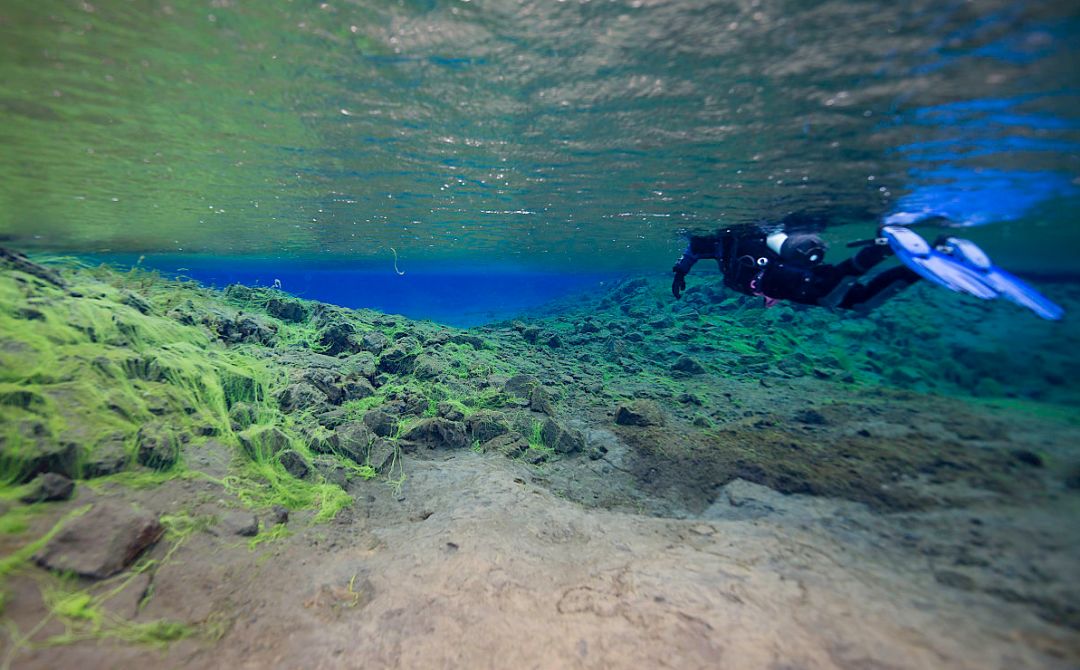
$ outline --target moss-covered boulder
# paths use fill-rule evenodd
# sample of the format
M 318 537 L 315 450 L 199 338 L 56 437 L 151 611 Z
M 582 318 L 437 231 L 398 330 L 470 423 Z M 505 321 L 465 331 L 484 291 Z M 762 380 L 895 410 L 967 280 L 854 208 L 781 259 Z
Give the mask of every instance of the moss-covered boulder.
M 542 425 L 540 435 L 544 446 L 552 448 L 559 454 L 570 454 L 582 451 L 585 446 L 585 439 L 581 432 L 551 418 L 547 418 Z
M 509 432 L 511 427 L 503 414 L 490 410 L 481 410 L 472 414 L 466 419 L 467 433 L 470 440 L 486 443 L 494 438 Z
M 289 435 L 275 425 L 263 425 L 254 426 L 236 434 L 242 448 L 248 457 L 254 460 L 265 460 L 276 455 L 290 447 L 291 441 Z
M 158 470 L 165 470 L 173 467 L 179 459 L 181 444 L 180 438 L 173 428 L 167 424 L 156 422 L 142 426 L 139 431 L 136 438 L 136 460 L 141 465 Z

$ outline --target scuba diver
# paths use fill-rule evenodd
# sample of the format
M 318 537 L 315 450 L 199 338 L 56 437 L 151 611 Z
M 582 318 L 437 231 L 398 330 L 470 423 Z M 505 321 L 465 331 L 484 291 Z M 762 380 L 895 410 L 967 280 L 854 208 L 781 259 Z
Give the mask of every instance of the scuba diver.
M 687 249 L 674 267 L 673 295 L 677 300 L 686 287 L 685 277 L 699 259 L 715 259 L 728 287 L 744 294 L 763 297 L 767 307 L 782 299 L 797 303 L 868 311 L 921 278 L 955 291 L 986 299 L 1002 297 L 1030 309 L 1044 319 L 1059 320 L 1064 311 L 1026 283 L 992 264 L 988 256 L 971 241 L 944 235 L 931 245 L 907 227 L 887 224 L 880 227 L 876 238 L 849 244 L 860 248 L 855 255 L 837 264 L 823 263 L 827 245 L 815 234 L 753 227 L 745 230 L 730 228 L 705 236 L 691 235 Z M 858 280 L 891 255 L 895 255 L 903 264 L 880 272 L 863 284 Z

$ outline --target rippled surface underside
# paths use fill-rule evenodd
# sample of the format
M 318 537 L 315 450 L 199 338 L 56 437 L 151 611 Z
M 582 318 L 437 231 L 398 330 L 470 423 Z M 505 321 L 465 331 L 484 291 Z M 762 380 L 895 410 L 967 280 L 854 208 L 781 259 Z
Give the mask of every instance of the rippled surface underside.
M 373 2 L 76 2 L 9 0 L 0 11 L 0 235 L 19 246 L 81 252 L 175 252 L 333 261 L 387 259 L 391 246 L 405 258 L 443 262 L 499 259 L 555 267 L 660 268 L 679 245 L 677 231 L 782 217 L 795 211 L 823 214 L 849 238 L 865 234 L 880 215 L 897 210 L 931 211 L 970 224 L 996 223 L 978 239 L 1017 269 L 1073 272 L 1078 165 L 1077 10 L 1069 2 L 817 2 L 754 0 L 663 2 Z

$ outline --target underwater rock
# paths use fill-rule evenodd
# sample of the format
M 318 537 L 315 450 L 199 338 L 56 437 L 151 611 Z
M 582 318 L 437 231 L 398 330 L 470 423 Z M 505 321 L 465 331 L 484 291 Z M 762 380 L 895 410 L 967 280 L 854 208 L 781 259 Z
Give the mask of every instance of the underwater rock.
M 510 429 L 501 413 L 490 410 L 479 410 L 466 419 L 467 432 L 471 440 L 486 443 L 494 438 L 508 433 Z
M 518 374 L 505 381 L 502 386 L 503 393 L 512 396 L 523 399 L 529 399 L 532 389 L 540 384 L 539 379 L 532 375 L 526 374 Z
M 229 410 L 229 418 L 232 429 L 238 432 L 244 430 L 257 422 L 257 410 L 255 406 L 249 403 L 241 402 L 236 404 Z
M 629 403 L 621 404 L 615 410 L 615 422 L 620 425 L 643 426 L 662 426 L 665 422 L 664 415 L 655 402 L 647 400 L 636 400 Z
M 289 510 L 281 505 L 272 505 L 269 515 L 270 525 L 286 524 L 289 519 Z
M 171 468 L 179 458 L 180 450 L 180 442 L 178 437 L 172 429 L 160 423 L 151 423 L 141 427 L 136 437 L 136 459 L 139 464 L 158 470 L 165 470 Z
M 793 354 L 786 356 L 778 361 L 776 365 L 777 369 L 786 374 L 793 377 L 800 377 L 805 376 L 807 367 L 810 362 L 809 358 L 804 354 L 798 352 Z
M 546 387 L 538 385 L 532 387 L 529 397 L 529 407 L 534 411 L 542 413 L 551 416 L 555 415 L 555 409 L 552 394 Z
M 145 315 L 151 314 L 153 310 L 150 304 L 143 298 L 137 294 L 130 291 L 122 291 L 121 296 L 120 303 L 133 308 Z
M 363 420 L 364 424 L 376 435 L 383 437 L 387 437 L 393 434 L 396 429 L 398 421 L 392 416 L 386 412 L 379 409 L 373 409 L 364 414 Z
M 327 456 L 320 456 L 313 459 L 312 466 L 328 483 L 334 484 L 344 489 L 348 485 L 347 472 L 345 467 L 339 459 Z
M 443 368 L 441 362 L 431 356 L 425 355 L 419 355 L 414 362 L 412 373 L 417 379 L 424 380 L 433 380 L 443 373 Z
M 249 512 L 241 511 L 231 511 L 221 519 L 220 526 L 228 533 L 245 537 L 251 537 L 257 535 L 259 530 L 259 520 L 255 515 Z
M 260 460 L 275 456 L 290 446 L 290 437 L 276 426 L 268 425 L 256 425 L 237 434 L 238 441 L 249 458 Z
M 465 424 L 436 417 L 422 419 L 401 436 L 402 440 L 431 449 L 441 448 L 458 449 L 468 446 Z
M 375 394 L 375 389 L 367 379 L 362 378 L 346 381 L 341 388 L 343 393 L 342 400 L 344 402 L 354 400 L 358 400 L 370 397 Z
M 128 451 L 125 445 L 126 440 L 124 434 L 118 433 L 109 436 L 95 446 L 92 452 L 86 458 L 82 466 L 82 477 L 89 479 L 113 474 L 123 471 L 128 465 L 130 458 Z
M 1032 451 L 1025 449 L 1013 449 L 1010 453 L 1015 460 L 1026 465 L 1033 467 L 1043 467 L 1044 463 L 1042 457 L 1038 454 Z
M 477 336 L 464 333 L 457 333 L 449 337 L 449 342 L 457 344 L 467 344 L 471 346 L 476 350 L 480 350 L 485 348 L 485 343 L 483 339 Z
M 355 354 L 340 362 L 339 367 L 342 373 L 348 378 L 354 379 L 360 377 L 370 381 L 376 376 L 377 370 L 375 355 L 369 351 L 363 351 Z
M 382 354 L 379 359 L 377 369 L 381 372 L 396 374 L 407 374 L 412 371 L 414 362 L 421 350 L 421 346 L 418 340 L 410 336 L 400 340 Z
M 155 514 L 137 511 L 130 506 L 104 501 L 95 504 L 88 513 L 71 521 L 32 557 L 39 566 L 58 572 L 69 572 L 95 579 L 103 579 L 118 573 L 129 565 L 147 548 L 160 538 L 164 529 Z
M 266 302 L 265 309 L 268 314 L 284 321 L 295 323 L 301 323 L 307 320 L 308 316 L 308 312 L 299 301 L 273 297 Z
M 276 328 L 249 314 L 239 313 L 234 317 L 230 317 L 220 310 L 212 310 L 204 319 L 204 323 L 218 334 L 220 339 L 230 343 L 242 343 L 259 344 L 265 346 L 272 346 L 276 335 Z
M 279 461 L 287 472 L 292 476 L 298 479 L 303 479 L 309 474 L 309 467 L 307 463 L 299 453 L 291 449 L 285 449 L 279 456 Z
M 480 449 L 485 452 L 497 452 L 509 458 L 518 458 L 528 450 L 530 445 L 527 439 L 519 433 L 512 433 L 508 432 L 492 438 L 486 441 L 481 442 Z
M 1074 466 L 1064 480 L 1064 484 L 1066 488 L 1075 490 L 1080 488 L 1080 466 Z
M 366 462 L 363 464 L 368 465 L 380 473 L 388 472 L 393 463 L 396 456 L 397 447 L 389 441 L 384 439 L 375 439 L 368 448 Z
M 807 425 L 827 425 L 828 421 L 820 412 L 812 409 L 805 409 L 795 413 L 792 418 L 798 422 Z
M 390 341 L 385 334 L 379 331 L 372 331 L 364 334 L 361 339 L 360 345 L 363 350 L 377 356 L 390 345 Z
M 30 261 L 25 255 L 6 248 L 0 247 L 0 265 L 35 277 L 60 288 L 66 288 L 67 284 L 58 273 L 50 269 Z
M 349 322 L 343 320 L 331 322 L 320 331 L 318 343 L 322 347 L 325 354 L 331 356 L 336 356 L 343 353 L 354 353 L 360 351 L 361 349 L 355 338 L 355 327 Z
M 560 348 L 562 345 L 562 339 L 558 333 L 548 332 L 543 332 L 538 339 L 538 340 L 544 344 L 552 348 Z
M 672 366 L 673 370 L 692 375 L 706 374 L 707 370 L 703 365 L 695 359 L 685 354 L 679 357 Z
M 466 418 L 464 412 L 452 403 L 444 401 L 438 403 L 436 409 L 436 415 L 451 421 L 462 421 Z
M 367 458 L 369 447 L 375 439 L 375 436 L 365 423 L 356 421 L 340 425 L 330 437 L 328 441 L 331 451 L 347 458 L 359 464 L 364 464 Z
M 569 454 L 582 451 L 585 446 L 585 439 L 580 431 L 563 425 L 552 418 L 547 418 L 541 428 L 540 434 L 543 444 L 554 449 L 559 454 Z
M 12 448 L 4 437 L 0 435 L 0 458 L 7 466 L 8 472 L 21 473 L 17 480 L 19 484 L 29 481 L 37 475 L 42 473 L 53 472 L 73 477 L 77 474 L 80 448 L 72 441 L 57 441 L 49 436 L 44 426 L 35 422 L 23 422 L 17 429 L 30 444 L 18 449 Z
M 335 371 L 323 369 L 307 369 L 300 372 L 300 379 L 318 390 L 323 395 L 322 400 L 334 405 L 340 404 L 344 398 L 344 391 L 339 385 L 341 381 L 341 375 Z
M 291 384 L 281 391 L 278 397 L 279 406 L 284 413 L 291 413 L 308 409 L 317 410 L 326 404 L 327 400 L 326 395 L 313 385 L 305 382 Z
M 57 501 L 70 499 L 74 491 L 75 485 L 71 479 L 58 473 L 43 473 L 32 481 L 33 490 L 20 498 L 21 502 L 30 504 L 35 503 Z

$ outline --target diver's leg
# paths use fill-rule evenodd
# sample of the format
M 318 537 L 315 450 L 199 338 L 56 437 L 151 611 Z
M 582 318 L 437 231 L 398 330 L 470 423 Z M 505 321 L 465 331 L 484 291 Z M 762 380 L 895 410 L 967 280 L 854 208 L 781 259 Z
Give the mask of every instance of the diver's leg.
M 842 308 L 868 311 L 873 309 L 897 293 L 919 280 L 919 275 L 906 266 L 899 266 L 885 271 L 879 274 L 866 284 L 853 284 L 837 305 Z
M 815 269 L 815 283 L 814 290 L 818 296 L 816 304 L 828 307 L 842 306 L 851 291 L 860 292 L 866 290 L 866 286 L 861 286 L 856 283 L 858 279 L 886 259 L 892 253 L 887 245 L 874 244 L 862 248 L 853 256 L 834 266 L 820 266 Z
M 853 256 L 840 263 L 836 267 L 840 276 L 851 277 L 857 277 L 863 275 L 875 267 L 893 253 L 888 245 L 874 244 L 863 247 Z

